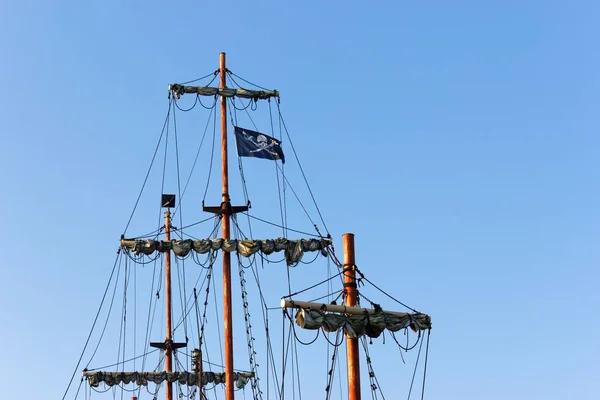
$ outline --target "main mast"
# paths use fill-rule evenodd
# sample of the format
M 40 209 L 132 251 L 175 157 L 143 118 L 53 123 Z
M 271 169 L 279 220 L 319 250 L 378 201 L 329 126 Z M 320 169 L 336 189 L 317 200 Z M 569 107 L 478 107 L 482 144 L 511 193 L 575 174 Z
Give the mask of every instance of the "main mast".
M 355 265 L 354 234 L 347 233 L 342 236 L 343 240 L 343 269 L 344 281 L 345 303 L 345 307 L 354 307 L 357 305 L 358 295 L 356 279 Z M 360 377 L 360 366 L 359 355 L 358 338 L 353 338 L 348 335 L 346 336 L 347 358 L 348 394 L 348 400 L 361 400 Z
M 234 400 L 233 371 L 233 350 L 231 290 L 231 257 L 230 253 L 223 251 L 223 290 L 224 312 L 224 333 L 225 355 L 225 388 L 226 400 Z M 222 146 L 221 150 L 222 166 L 222 202 L 221 206 L 222 224 L 222 237 L 226 240 L 230 238 L 230 223 L 231 205 L 229 195 L 228 168 L 227 123 L 226 116 L 227 104 L 227 100 L 225 96 L 221 94 L 221 140 Z M 222 51 L 219 56 L 220 62 L 219 70 L 220 78 L 220 83 L 219 88 L 223 90 L 226 86 L 226 55 Z

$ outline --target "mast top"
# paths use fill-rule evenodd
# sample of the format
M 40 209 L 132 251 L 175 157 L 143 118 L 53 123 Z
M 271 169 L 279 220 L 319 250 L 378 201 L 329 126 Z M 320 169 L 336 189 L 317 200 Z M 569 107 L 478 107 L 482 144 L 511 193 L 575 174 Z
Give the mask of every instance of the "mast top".
M 219 55 L 220 66 L 216 73 L 220 73 L 222 76 L 222 84 L 220 87 L 200 86 L 187 86 L 175 83 L 169 85 L 169 90 L 177 100 L 180 98 L 182 94 L 194 94 L 204 96 L 221 96 L 225 98 L 238 97 L 248 99 L 253 99 L 254 101 L 263 100 L 267 100 L 273 97 L 275 98 L 279 98 L 279 92 L 276 90 L 256 90 L 241 88 L 229 88 L 226 86 L 224 77 L 228 71 L 225 65 L 226 52 L 220 52 Z

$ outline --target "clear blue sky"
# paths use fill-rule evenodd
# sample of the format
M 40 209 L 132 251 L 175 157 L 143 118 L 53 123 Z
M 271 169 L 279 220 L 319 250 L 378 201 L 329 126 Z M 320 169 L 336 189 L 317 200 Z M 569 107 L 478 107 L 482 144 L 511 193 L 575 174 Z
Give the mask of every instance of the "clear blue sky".
M 283 112 L 328 224 L 337 241 L 346 230 L 356 233 L 357 263 L 377 282 L 408 303 L 434 316 L 426 399 L 593 399 L 600 393 L 599 373 L 600 196 L 599 140 L 600 73 L 600 3 L 592 1 L 553 1 L 303 2 L 182 2 L 168 6 L 156 1 L 50 2 L 0 1 L 0 115 L 1 127 L 0 178 L 4 189 L 0 201 L 3 217 L 0 298 L 4 322 L 1 329 L 3 398 L 60 398 L 76 363 L 110 271 L 117 242 L 136 197 L 167 108 L 166 84 L 191 79 L 216 70 L 219 51 L 227 51 L 229 68 L 245 78 L 281 90 Z M 379 370 L 397 370 L 405 383 L 411 368 L 379 359 Z M 389 383 L 386 398 L 405 398 L 404 386 L 397 396 Z

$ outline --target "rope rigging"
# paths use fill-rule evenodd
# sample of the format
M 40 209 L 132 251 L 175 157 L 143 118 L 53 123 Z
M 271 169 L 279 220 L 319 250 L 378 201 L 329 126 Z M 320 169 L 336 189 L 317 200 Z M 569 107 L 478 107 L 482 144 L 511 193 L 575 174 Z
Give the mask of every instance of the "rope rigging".
M 191 83 L 198 82 L 207 78 L 211 76 L 213 76 L 213 79 L 205 86 L 208 86 L 215 80 L 219 73 L 219 71 L 218 69 L 213 72 L 196 79 L 180 83 L 183 85 Z
M 79 358 L 62 398 L 64 400 L 70 388 L 74 378 L 79 368 L 82 359 L 84 355 L 95 328 L 97 322 L 106 298 L 106 294 L 107 294 L 120 258 L 120 250 L 119 250 L 112 269 L 106 288 L 104 292 L 97 312 L 93 322 L 89 333 L 84 345 L 84 347 Z
M 87 364 L 86 365 L 85 369 L 87 369 L 95 356 L 101 343 L 105 333 L 110 317 L 116 295 L 116 291 L 118 286 L 117 284 L 121 268 L 122 256 L 121 257 L 122 252 L 119 252 L 118 261 L 119 263 L 115 280 L 113 292 L 111 298 L 110 304 L 108 309 L 107 314 L 103 328 L 95 348 Z
M 287 237 L 289 231 L 306 234 L 307 233 L 297 230 L 287 228 L 287 199 L 286 192 L 288 185 L 292 190 L 293 194 L 311 223 L 317 232 L 317 235 L 307 234 L 316 237 L 321 237 L 315 223 L 285 175 L 285 169 L 276 162 L 274 166 L 277 188 L 281 224 L 275 224 L 253 216 L 248 212 L 245 213 L 248 220 L 248 225 L 251 229 L 251 218 L 267 223 L 271 225 L 280 227 L 282 230 L 283 237 Z M 292 323 L 286 346 L 284 344 L 282 366 L 282 373 L 281 386 L 278 384 L 280 396 L 285 392 L 285 366 L 291 353 L 292 378 L 292 393 L 294 399 L 296 396 L 296 386 L 298 389 L 298 397 L 301 398 L 300 385 L 300 371 L 298 363 L 299 359 L 296 344 L 299 340 L 295 331 L 295 327 Z M 252 106 L 257 103 L 250 101 L 247 104 L 241 107 L 236 106 L 235 101 L 231 101 L 232 107 L 230 111 L 232 123 L 237 124 L 237 111 L 245 111 L 247 116 L 255 130 L 259 131 L 257 126 L 248 109 L 255 111 L 257 108 Z M 238 156 L 238 163 L 245 199 L 248 202 L 248 192 L 242 159 Z M 272 110 L 270 101 L 269 102 L 270 136 L 277 137 L 281 138 L 281 121 L 279 124 L 279 136 L 275 133 Z M 288 293 L 292 293 L 291 286 L 291 279 L 289 273 L 289 268 L 287 268 L 288 288 Z M 229 78 L 232 83 L 241 88 L 230 72 Z M 273 262 L 261 255 L 262 261 Z M 290 341 L 292 333 L 296 339 L 294 342 Z M 238 77 L 245 82 L 257 86 L 242 78 Z M 264 314 L 267 310 L 265 303 Z M 290 320 L 289 314 L 285 314 Z M 318 336 L 318 331 L 317 336 L 313 341 L 314 342 Z
M 278 194 L 280 197 L 280 211 L 282 218 L 282 225 L 284 233 L 284 237 L 286 237 L 287 213 L 287 205 L 285 195 L 287 186 L 289 186 L 298 202 L 306 215 L 317 232 L 318 236 L 322 237 L 316 224 L 303 204 L 298 195 L 291 185 L 285 174 L 284 167 L 275 163 L 277 181 L 278 185 Z M 281 138 L 284 129 L 299 167 L 303 178 L 314 204 L 321 221 L 329 236 L 329 232 L 317 203 L 314 195 L 303 169 L 282 116 L 279 101 L 277 102 L 277 106 L 279 125 L 279 135 L 274 134 L 273 117 L 271 109 L 271 103 L 269 100 L 269 117 L 271 129 L 271 136 Z M 248 106 L 241 108 L 235 107 L 234 100 L 230 100 L 233 106 L 233 113 L 231 120 L 237 124 L 237 110 L 245 111 L 255 130 L 260 131 L 248 111 Z M 240 89 L 241 87 L 233 77 L 234 76 L 256 87 L 266 90 L 262 87 L 252 83 L 228 71 L 228 80 Z M 241 173 L 243 176 L 243 165 L 239 160 Z M 246 194 L 245 180 L 242 176 L 243 185 Z M 282 182 L 281 186 L 279 182 L 279 174 L 281 174 Z M 257 103 L 253 100 L 249 100 L 249 104 Z M 230 107 L 230 113 L 232 112 Z
M 411 395 L 416 374 L 421 353 L 423 341 L 420 341 L 420 343 L 414 369 L 408 394 L 407 400 L 410 400 Z
M 320 218 L 321 222 L 325 228 L 327 235 L 330 235 L 329 231 L 317 203 L 314 195 L 307 178 L 296 151 L 292 141 L 288 130 L 282 115 L 280 107 L 280 103 L 278 101 L 277 106 L 279 117 L 280 122 L 283 127 L 293 152 L 306 185 L 312 199 L 315 207 Z
M 208 170 L 207 181 L 205 189 L 202 200 L 203 204 L 206 199 L 206 195 L 207 195 L 210 183 L 210 179 L 212 175 L 212 170 L 214 161 L 214 157 L 216 138 L 217 134 L 216 133 L 217 129 L 216 126 L 217 122 L 216 111 L 216 106 L 214 109 L 213 127 L 213 131 L 211 151 L 210 161 Z M 207 125 L 208 128 L 208 122 Z
M 124 339 L 126 335 L 127 321 L 127 293 L 129 278 L 130 269 L 127 262 L 125 262 L 125 267 L 123 283 L 123 297 L 122 314 L 120 320 L 121 326 L 119 332 L 119 341 L 117 355 L 117 364 L 121 363 L 122 367 L 123 372 L 125 367 L 124 362 L 119 362 L 121 355 L 123 358 L 121 359 L 125 360 L 126 341 Z M 121 345 L 122 347 L 122 355 L 121 352 Z
M 201 152 L 209 125 L 214 115 L 214 119 L 216 122 L 216 99 L 213 107 L 215 111 L 214 113 L 210 113 L 205 126 L 200 143 L 196 152 L 195 157 L 183 190 L 179 197 L 178 206 L 180 208 L 182 200 L 186 192 L 192 176 L 198 161 L 200 153 Z M 213 131 L 213 140 L 211 156 L 211 160 L 209 170 L 209 175 L 207 181 L 207 188 L 210 181 L 210 177 L 211 173 L 214 155 L 214 146 L 215 136 Z M 173 215 L 175 215 L 177 211 L 177 207 L 173 212 Z M 206 190 L 205 195 L 206 197 Z
M 328 377 L 326 386 L 325 390 L 326 392 L 326 400 L 330 399 L 331 395 L 331 386 L 334 378 L 335 368 L 337 364 L 337 360 L 338 352 L 339 345 L 334 345 L 332 344 L 334 348 L 333 353 L 331 357 L 331 367 L 327 373 Z M 343 336 L 340 341 L 341 331 L 336 332 L 336 342 L 343 343 Z M 328 343 L 330 338 L 327 338 Z
M 124 230 L 123 231 L 123 235 L 125 235 L 137 208 L 145 187 L 157 154 L 161 144 L 163 136 L 168 125 L 169 118 L 171 111 L 173 102 L 169 101 L 169 106 L 158 141 L 152 158 L 146 174 L 141 188 L 138 195 L 132 211 L 129 218 Z
M 369 377 L 372 396 L 375 399 L 377 399 L 377 390 L 381 395 L 383 400 L 385 397 L 382 392 L 378 381 L 376 377 L 374 369 L 372 365 L 371 357 L 369 353 L 366 337 L 363 336 L 361 341 L 365 355 L 365 358 L 367 363 L 368 375 Z
M 280 228 L 287 230 L 285 231 L 293 232 L 312 237 L 317 238 L 321 238 L 322 236 L 321 235 L 317 235 L 313 233 L 309 233 L 304 231 L 294 229 L 280 225 L 277 224 L 255 216 L 251 215 L 247 212 L 242 212 L 241 214 L 245 215 L 252 219 Z

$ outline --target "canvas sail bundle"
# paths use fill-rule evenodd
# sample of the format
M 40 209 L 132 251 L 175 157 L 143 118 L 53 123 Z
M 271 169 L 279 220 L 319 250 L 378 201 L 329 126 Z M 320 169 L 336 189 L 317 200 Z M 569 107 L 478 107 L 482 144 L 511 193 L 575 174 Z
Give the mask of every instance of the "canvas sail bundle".
M 222 250 L 229 253 L 236 252 L 244 257 L 248 257 L 260 251 L 266 255 L 276 252 L 284 251 L 286 261 L 288 266 L 296 265 L 301 259 L 305 252 L 311 252 L 320 251 L 323 256 L 327 256 L 327 248 L 332 242 L 328 239 L 312 239 L 290 240 L 284 238 L 280 238 L 272 240 L 233 240 L 219 238 L 215 239 L 192 240 L 190 239 L 182 240 L 172 240 L 168 241 L 124 239 L 121 240 L 121 247 L 131 250 L 136 255 L 142 254 L 149 255 L 155 252 L 159 252 L 163 253 L 172 250 L 178 257 L 186 257 L 192 250 L 200 254 L 205 254 L 211 251 L 215 251 Z
M 169 85 L 169 89 L 177 99 L 183 94 L 197 94 L 203 96 L 214 96 L 218 95 L 227 98 L 236 97 L 259 100 L 260 99 L 268 99 L 274 97 L 279 97 L 279 92 L 275 90 L 252 90 L 241 88 L 223 88 L 203 86 L 187 86 L 176 84 Z
M 296 322 L 299 327 L 306 329 L 313 330 L 322 328 L 325 332 L 332 332 L 342 329 L 350 338 L 357 338 L 361 336 L 366 335 L 372 338 L 377 338 L 386 328 L 393 333 L 406 328 L 410 328 L 414 331 L 421 331 L 431 328 L 431 320 L 429 316 L 425 314 L 415 313 L 411 314 L 407 313 L 392 313 L 380 312 L 372 314 L 366 313 L 363 315 L 348 315 L 333 313 L 326 313 L 319 310 L 300 308 L 296 314 Z
M 159 384 L 164 382 L 177 383 L 190 386 L 198 386 L 199 378 L 199 374 L 183 371 L 179 372 L 118 372 L 88 371 L 83 374 L 88 380 L 90 386 L 97 387 L 103 382 L 108 386 L 135 383 L 140 386 L 147 386 L 149 382 Z M 202 375 L 202 386 L 209 384 L 220 384 L 225 383 L 225 373 L 204 372 Z M 252 373 L 234 373 L 234 380 L 237 388 L 239 389 L 244 387 L 253 375 Z

